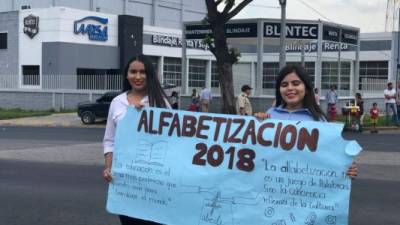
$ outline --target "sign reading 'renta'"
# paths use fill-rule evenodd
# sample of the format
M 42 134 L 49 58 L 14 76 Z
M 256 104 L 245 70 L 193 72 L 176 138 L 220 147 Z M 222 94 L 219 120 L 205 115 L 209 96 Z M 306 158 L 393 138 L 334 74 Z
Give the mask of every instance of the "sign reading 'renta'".
M 35 16 L 31 14 L 31 15 L 28 16 L 24 18 L 23 23 L 24 23 L 23 32 L 27 35 L 32 39 L 37 33 L 38 35 L 39 29 L 39 17 Z
M 89 16 L 74 22 L 74 33 L 77 34 L 88 35 L 89 39 L 89 40 L 100 41 L 107 41 L 108 39 L 108 29 L 107 25 L 108 23 L 108 19 L 94 16 Z
M 204 113 L 199 113 L 152 108 L 146 108 L 140 111 L 130 106 L 125 117 L 118 123 L 113 154 L 112 173 L 113 179 L 109 187 L 107 206 L 109 212 L 158 222 L 163 224 L 186 225 L 276 225 L 304 224 L 309 225 L 348 225 L 349 200 L 352 181 L 345 175 L 354 157 L 361 150 L 356 142 L 346 141 L 340 135 L 344 125 L 318 122 L 272 120 L 258 121 L 255 117 Z

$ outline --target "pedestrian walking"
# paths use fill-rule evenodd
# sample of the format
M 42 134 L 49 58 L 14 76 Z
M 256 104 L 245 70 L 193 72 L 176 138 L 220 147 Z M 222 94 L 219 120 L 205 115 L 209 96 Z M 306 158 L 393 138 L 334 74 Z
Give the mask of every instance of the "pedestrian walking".
M 356 125 L 358 125 L 358 131 L 361 132 L 362 132 L 363 125 L 364 113 L 364 101 L 362 97 L 361 93 L 356 93 L 355 98 L 355 106 L 358 106 L 359 108 L 357 112 L 355 112 Z
M 198 112 L 200 107 L 199 104 L 200 102 L 199 97 L 197 93 L 196 89 L 193 89 L 192 91 L 191 98 L 191 102 L 189 106 L 188 111 L 193 111 Z
M 202 112 L 209 112 L 209 108 L 211 103 L 212 98 L 212 94 L 210 90 L 205 87 L 203 87 L 200 93 L 200 97 L 201 109 Z
M 315 98 L 317 105 L 320 105 L 320 100 L 319 89 L 317 88 L 315 88 L 314 91 Z
M 147 56 L 139 55 L 131 59 L 126 66 L 123 77 L 123 93 L 114 98 L 110 106 L 103 143 L 105 160 L 105 167 L 103 171 L 103 177 L 107 182 L 111 182 L 112 178 L 111 172 L 113 153 L 114 142 L 117 123 L 123 118 L 127 111 L 129 106 L 133 106 L 137 108 L 146 107 L 171 108 L 171 107 L 157 77 L 157 75 L 153 67 L 152 62 Z M 118 216 L 122 225 L 157 225 L 158 223 L 143 220 L 122 215 Z
M 241 88 L 242 93 L 238 96 L 236 103 L 236 108 L 238 116 L 239 115 L 252 115 L 252 107 L 249 97 L 251 93 L 252 88 L 248 85 L 243 85 Z
M 397 86 L 397 102 L 396 100 L 397 104 L 397 120 L 399 124 L 400 122 L 400 81 L 398 81 Z
M 177 92 L 175 91 L 174 90 L 171 94 L 170 99 L 170 101 L 172 109 L 179 109 L 179 97 Z
M 326 113 L 328 117 L 328 121 L 331 122 L 337 121 L 336 120 L 336 116 L 337 112 L 336 105 L 338 101 L 338 96 L 336 90 L 336 85 L 332 85 L 331 84 L 330 89 L 326 94 L 325 97 L 327 104 L 327 111 Z
M 395 125 L 398 125 L 397 109 L 396 104 L 396 91 L 393 87 L 392 81 L 387 84 L 387 89 L 384 90 L 385 103 L 386 109 L 386 123 L 388 126 L 389 122 L 389 118 L 391 114 L 392 116 L 392 120 Z
M 378 133 L 378 129 L 377 131 L 376 127 L 379 116 L 379 110 L 378 105 L 375 101 L 372 105 L 372 108 L 370 110 L 370 118 L 372 127 L 371 129 L 371 133 Z

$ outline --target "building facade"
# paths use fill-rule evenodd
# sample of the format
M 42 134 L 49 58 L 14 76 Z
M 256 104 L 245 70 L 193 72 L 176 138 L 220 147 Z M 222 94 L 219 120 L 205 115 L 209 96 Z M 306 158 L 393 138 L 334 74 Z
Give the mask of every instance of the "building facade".
M 126 14 L 143 17 L 143 32 L 140 38 L 143 53 L 152 57 L 160 79 L 163 83 L 176 85 L 182 96 L 188 96 L 192 89 L 199 89 L 204 86 L 209 87 L 215 95 L 219 95 L 218 74 L 214 57 L 200 39 L 189 39 L 182 32 L 182 21 L 191 20 L 200 21 L 206 13 L 203 1 L 165 1 L 157 0 L 113 1 L 112 7 L 109 1 L 92 0 L 80 1 L 3 1 L 0 7 L 0 38 L 0 89 L 3 93 L 0 99 L 0 107 L 43 108 L 74 108 L 77 102 L 93 97 L 107 90 L 118 90 L 121 86 L 120 54 L 121 48 L 119 41 L 119 15 Z M 351 98 L 355 92 L 361 92 L 365 98 L 375 99 L 383 98 L 382 94 L 387 82 L 396 80 L 398 51 L 397 36 L 392 33 L 375 33 L 367 34 L 359 33 L 359 43 L 342 43 L 326 40 L 319 42 L 314 39 L 289 38 L 286 48 L 288 63 L 300 63 L 304 61 L 305 68 L 314 79 L 314 85 L 322 90 L 322 96 L 332 83 L 338 85 L 343 102 Z M 239 94 L 241 85 L 248 84 L 257 89 L 252 100 L 256 103 L 256 110 L 264 110 L 273 98 L 275 80 L 279 70 L 279 46 L 276 37 L 265 35 L 269 32 L 273 35 L 275 19 L 255 19 L 237 21 L 265 28 L 256 30 L 265 33 L 261 41 L 256 38 L 229 38 L 229 45 L 239 49 L 241 53 L 240 62 L 233 67 L 235 93 Z M 296 20 L 289 23 L 305 26 L 301 32 L 313 35 L 316 21 L 305 21 Z M 38 92 L 44 99 L 33 107 L 27 98 Z M 247 29 L 234 28 L 228 32 L 241 32 Z M 10 102 L 10 96 L 16 95 L 22 96 Z M 218 111 L 219 104 L 215 103 L 213 111 Z M 359 30 L 343 25 L 336 25 L 353 30 Z M 318 32 L 322 35 L 323 30 L 319 28 Z

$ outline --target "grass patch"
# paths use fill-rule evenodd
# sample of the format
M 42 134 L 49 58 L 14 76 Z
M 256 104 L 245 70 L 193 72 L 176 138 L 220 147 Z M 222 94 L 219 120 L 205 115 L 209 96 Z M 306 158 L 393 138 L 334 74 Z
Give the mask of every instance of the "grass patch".
M 378 127 L 383 126 L 387 126 L 386 119 L 386 115 L 380 115 L 378 118 L 378 120 L 376 126 Z M 368 127 L 372 126 L 371 120 L 369 115 L 365 115 L 363 121 L 363 127 Z M 346 121 L 346 116 L 340 115 L 337 116 L 337 121 L 339 121 L 345 123 Z M 391 116 L 389 119 L 389 126 L 394 126 L 391 120 Z
M 76 110 L 66 110 L 56 111 L 52 109 L 53 110 L 47 110 L 43 111 L 37 110 L 25 110 L 17 108 L 13 109 L 4 109 L 0 108 L 0 120 L 10 119 L 27 117 L 44 116 L 45 116 L 57 113 L 63 113 L 76 112 Z

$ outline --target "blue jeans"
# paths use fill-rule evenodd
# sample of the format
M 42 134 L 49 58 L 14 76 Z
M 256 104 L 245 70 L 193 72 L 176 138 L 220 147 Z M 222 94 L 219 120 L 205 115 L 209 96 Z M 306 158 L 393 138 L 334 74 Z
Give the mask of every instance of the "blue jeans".
M 396 121 L 400 122 L 400 105 L 397 105 L 397 118 L 398 120 Z
M 395 125 L 398 125 L 398 118 L 396 104 L 394 103 L 386 103 L 386 121 L 388 125 L 389 123 L 389 110 L 391 110 L 393 114 L 392 115 L 392 120 Z

